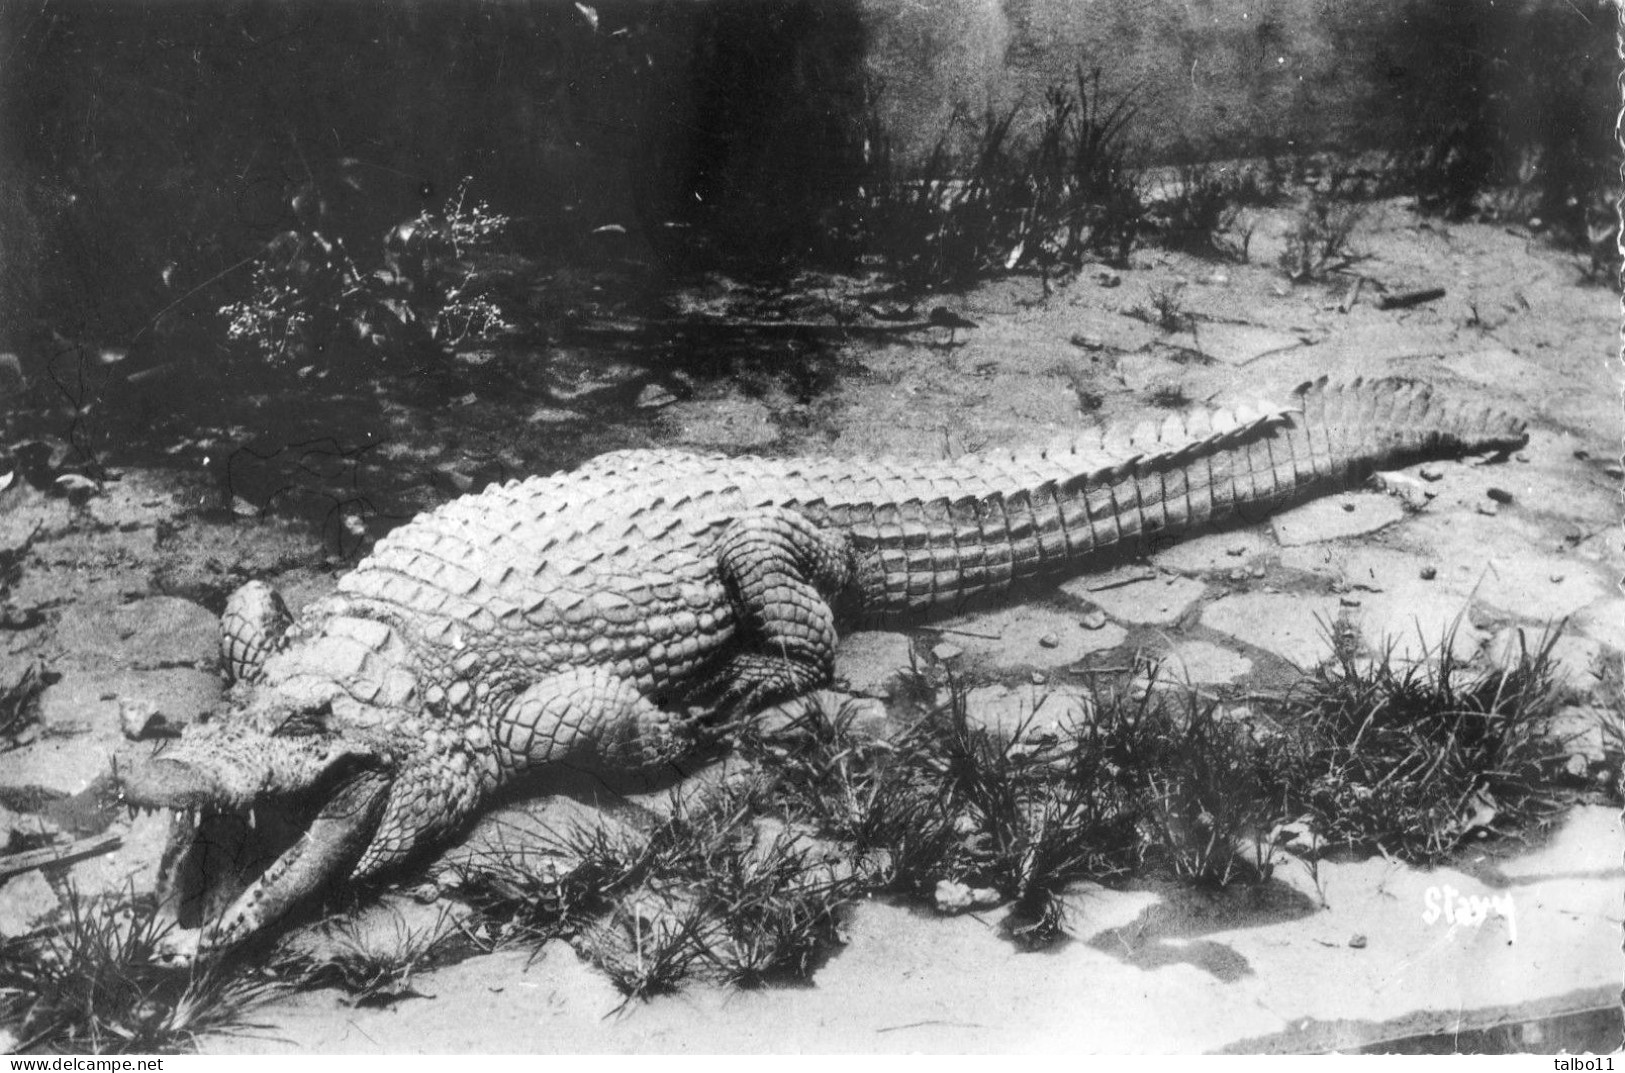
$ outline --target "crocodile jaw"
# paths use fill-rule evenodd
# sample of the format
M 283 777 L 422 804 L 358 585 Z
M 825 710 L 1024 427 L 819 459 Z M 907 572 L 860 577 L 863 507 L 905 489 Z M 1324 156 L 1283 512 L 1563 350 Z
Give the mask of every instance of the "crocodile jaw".
M 205 810 L 201 815 L 176 812 L 176 827 L 159 882 L 160 899 L 159 922 L 168 928 L 160 947 L 169 964 L 188 965 L 201 953 L 222 950 L 245 940 L 286 915 L 309 896 L 348 876 L 370 841 L 388 796 L 388 781 L 377 772 L 365 772 L 348 778 L 335 794 L 320 805 L 303 830 L 294 817 L 257 820 L 264 809 L 243 814 Z M 250 837 L 234 843 L 228 835 L 234 827 L 239 834 L 245 826 Z M 240 867 L 221 867 L 229 854 Z
M 207 747 L 227 743 L 206 733 L 170 755 L 162 753 L 129 766 L 120 776 L 125 803 L 145 810 L 168 808 L 174 812 L 170 837 L 159 871 L 159 923 L 167 929 L 161 950 L 171 963 L 188 964 L 201 952 L 229 948 L 284 916 L 298 904 L 335 880 L 347 878 L 373 836 L 388 797 L 390 778 L 369 758 L 313 741 L 261 738 L 248 749 L 260 762 L 250 769 Z M 228 747 L 221 752 L 244 754 Z

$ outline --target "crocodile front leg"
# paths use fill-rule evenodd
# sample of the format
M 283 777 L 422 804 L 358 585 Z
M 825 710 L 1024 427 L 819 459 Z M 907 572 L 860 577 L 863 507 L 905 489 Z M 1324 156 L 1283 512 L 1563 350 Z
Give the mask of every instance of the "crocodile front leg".
M 660 708 L 639 692 L 636 684 L 603 667 L 574 668 L 547 676 L 516 696 L 497 717 L 494 734 L 500 765 L 514 772 L 551 763 L 596 773 L 656 772 L 694 751 L 697 743 L 682 730 L 682 718 Z

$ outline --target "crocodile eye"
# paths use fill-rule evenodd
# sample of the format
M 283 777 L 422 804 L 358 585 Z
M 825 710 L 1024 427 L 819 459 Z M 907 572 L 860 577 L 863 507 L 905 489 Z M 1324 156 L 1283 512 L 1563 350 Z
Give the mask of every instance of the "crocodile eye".
M 272 732 L 272 737 L 295 737 L 319 735 L 326 733 L 328 719 L 332 713 L 331 704 L 325 701 L 319 707 L 292 712 Z

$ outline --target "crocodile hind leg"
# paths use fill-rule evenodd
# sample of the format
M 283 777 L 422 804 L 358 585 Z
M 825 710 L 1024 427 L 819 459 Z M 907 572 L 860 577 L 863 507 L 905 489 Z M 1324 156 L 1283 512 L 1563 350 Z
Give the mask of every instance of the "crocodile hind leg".
M 741 649 L 728 657 L 696 692 L 693 700 L 712 705 L 723 720 L 747 717 L 759 710 L 827 685 L 833 678 L 836 640 L 835 616 L 830 601 L 853 581 L 852 556 L 848 542 L 817 527 L 796 512 L 780 508 L 766 508 L 742 515 L 729 526 L 716 548 L 719 572 L 739 615 Z
M 221 621 L 220 652 L 227 675 L 232 682 L 255 682 L 260 677 L 267 659 L 282 646 L 285 635 L 292 623 L 292 618 L 284 602 L 274 588 L 262 581 L 251 581 L 238 588 L 228 600 Z

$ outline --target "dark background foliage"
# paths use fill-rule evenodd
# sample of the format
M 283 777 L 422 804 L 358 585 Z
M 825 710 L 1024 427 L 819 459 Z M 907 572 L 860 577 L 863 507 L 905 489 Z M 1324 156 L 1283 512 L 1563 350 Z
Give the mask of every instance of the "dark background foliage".
M 957 34 L 953 4 L 923 24 L 914 8 L 856 1 L 405 3 L 233 0 L 204 4 L 38 0 L 0 6 L 0 346 L 27 362 L 54 341 L 137 348 L 188 338 L 204 349 L 220 330 L 216 311 L 247 285 L 241 268 L 278 232 L 301 226 L 361 244 L 446 197 L 463 176 L 514 224 L 509 236 L 528 256 L 566 262 L 605 248 L 584 238 L 606 224 L 624 228 L 633 251 L 678 270 L 739 260 L 837 262 L 858 255 L 842 209 L 858 194 L 882 142 L 927 149 L 941 136 L 940 113 L 951 97 L 1033 97 L 1018 84 L 1050 69 L 1065 83 L 1080 59 L 1055 34 L 1063 9 L 1031 2 L 1004 5 L 1005 48 L 976 52 L 996 67 L 960 78 L 954 59 L 976 51 Z M 1462 215 L 1483 186 L 1518 179 L 1537 183 L 1539 210 L 1553 223 L 1582 234 L 1586 199 L 1607 180 L 1612 153 L 1612 27 L 1604 12 L 1540 0 L 1490 6 L 1468 0 L 1394 0 L 1313 14 L 1267 4 L 1246 21 L 1158 10 L 1163 20 L 1186 18 L 1163 43 L 1224 61 L 1204 92 L 1185 99 L 1180 77 L 1136 85 L 1145 159 L 1338 146 L 1390 150 L 1426 208 Z M 1126 29 L 1121 66 L 1111 54 L 1085 57 L 1117 79 L 1150 44 Z

